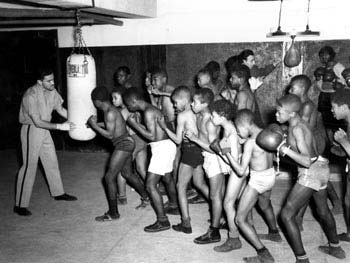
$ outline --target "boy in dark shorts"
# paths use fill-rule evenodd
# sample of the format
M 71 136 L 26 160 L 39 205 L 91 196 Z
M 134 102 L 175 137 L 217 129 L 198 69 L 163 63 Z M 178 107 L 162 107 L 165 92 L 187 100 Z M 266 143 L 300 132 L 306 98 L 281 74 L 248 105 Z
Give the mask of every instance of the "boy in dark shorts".
M 193 132 L 196 135 L 198 135 L 197 123 L 197 117 L 191 109 L 191 103 L 192 101 L 191 92 L 187 86 L 180 86 L 174 90 L 171 96 L 177 115 L 177 121 L 176 133 L 172 132 L 167 126 L 164 119 L 158 119 L 158 122 L 161 127 L 167 134 L 171 140 L 177 144 L 181 144 L 181 153 L 182 151 L 180 162 L 177 186 L 178 198 L 182 217 L 181 218 L 181 223 L 171 226 L 176 231 L 187 233 L 192 233 L 192 230 L 190 220 L 188 202 L 186 192 L 187 187 L 192 177 L 193 177 L 194 185 L 199 188 L 206 198 L 208 198 L 209 192 L 208 186 L 206 184 L 204 179 L 203 164 L 203 157 L 201 153 L 201 148 L 196 144 L 188 140 L 183 138 L 184 132 L 189 131 Z
M 126 124 L 119 110 L 113 106 L 109 100 L 110 99 L 108 91 L 103 87 L 99 87 L 94 89 L 91 95 L 94 105 L 104 113 L 104 123 L 105 129 L 101 127 L 97 124 L 97 116 L 92 116 L 88 119 L 88 123 L 93 129 L 104 137 L 111 140 L 114 146 L 114 150 L 110 158 L 107 172 L 104 177 L 107 188 L 107 195 L 109 210 L 104 215 L 96 217 L 96 221 L 109 221 L 117 219 L 120 217 L 118 210 L 117 199 L 117 186 L 116 181 L 117 175 L 121 172 L 122 174 L 134 189 L 140 194 L 143 199 L 147 199 L 148 195 L 141 180 L 137 175 L 132 173 L 131 164 L 132 153 L 135 146 L 134 141 L 128 134 L 126 128 Z

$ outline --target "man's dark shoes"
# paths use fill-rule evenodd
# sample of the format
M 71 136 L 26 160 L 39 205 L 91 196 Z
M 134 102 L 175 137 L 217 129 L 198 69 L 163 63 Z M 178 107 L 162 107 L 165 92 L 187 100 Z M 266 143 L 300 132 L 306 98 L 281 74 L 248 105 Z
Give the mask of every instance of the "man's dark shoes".
M 158 232 L 170 229 L 170 222 L 168 220 L 164 221 L 160 221 L 158 219 L 155 223 L 145 227 L 144 230 L 146 232 Z
M 189 198 L 188 201 L 189 204 L 196 204 L 207 203 L 206 199 L 202 196 L 202 195 L 198 194 L 192 198 Z
M 211 243 L 218 242 L 221 240 L 220 231 L 219 233 L 219 228 L 215 228 L 211 226 L 210 226 L 208 230 L 204 235 L 200 236 L 195 239 L 194 238 L 194 243 L 199 244 L 207 244 Z
M 28 209 L 24 207 L 14 206 L 14 210 L 13 208 L 14 213 L 16 213 L 21 216 L 29 216 L 33 214 L 28 210 Z
M 54 197 L 55 200 L 60 201 L 62 200 L 67 201 L 76 201 L 77 199 L 77 197 L 64 193 L 64 194 L 57 196 Z
M 172 229 L 178 232 L 182 232 L 188 234 L 192 233 L 192 229 L 190 225 L 189 227 L 182 225 L 184 224 L 180 223 L 176 225 L 172 225 Z

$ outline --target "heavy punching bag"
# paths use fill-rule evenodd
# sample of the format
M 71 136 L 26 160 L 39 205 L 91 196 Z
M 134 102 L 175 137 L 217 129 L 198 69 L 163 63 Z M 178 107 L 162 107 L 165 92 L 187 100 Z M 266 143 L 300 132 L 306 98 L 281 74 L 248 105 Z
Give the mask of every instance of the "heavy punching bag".
M 96 110 L 91 99 L 91 92 L 96 86 L 96 71 L 94 59 L 91 55 L 79 54 L 71 54 L 67 60 L 67 86 L 68 108 L 68 121 L 74 123 L 76 127 L 75 129 L 69 131 L 69 134 L 72 139 L 84 141 L 89 140 L 94 138 L 96 134 L 92 129 L 86 126 L 88 118 L 92 115 L 96 115 Z
M 286 53 L 284 59 L 284 63 L 286 66 L 291 68 L 294 67 L 298 66 L 301 61 L 301 55 L 299 50 L 296 46 L 295 42 L 294 41 L 295 36 L 292 36 L 292 43 L 290 47 Z
M 73 34 L 74 40 L 74 46 L 70 55 L 67 59 L 67 83 L 68 117 L 68 121 L 75 124 L 75 129 L 69 131 L 69 134 L 72 139 L 86 141 L 94 138 L 96 135 L 94 131 L 86 125 L 88 118 L 92 115 L 96 115 L 96 110 L 91 99 L 91 92 L 96 86 L 96 71 L 95 62 L 90 52 L 83 39 L 79 12 L 77 12 L 77 25 Z

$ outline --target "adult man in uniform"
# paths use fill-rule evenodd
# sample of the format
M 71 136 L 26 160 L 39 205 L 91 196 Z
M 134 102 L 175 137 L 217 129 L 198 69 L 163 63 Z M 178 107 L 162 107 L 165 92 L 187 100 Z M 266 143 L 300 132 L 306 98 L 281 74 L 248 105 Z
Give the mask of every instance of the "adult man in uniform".
M 55 88 L 53 71 L 49 69 L 41 69 L 38 73 L 37 83 L 26 91 L 23 97 L 19 114 L 19 122 L 22 124 L 21 133 L 23 164 L 19 171 L 17 180 L 16 193 L 16 198 L 14 212 L 22 216 L 28 216 L 32 214 L 28 209 L 30 199 L 36 174 L 39 156 L 44 169 L 51 194 L 56 200 L 75 201 L 77 197 L 66 194 L 64 190 L 60 173 L 54 144 L 51 136 L 49 130 L 63 130 L 67 131 L 75 128 L 72 123 L 66 122 L 61 124 L 55 123 L 51 123 L 51 115 L 53 110 L 57 110 L 58 114 L 67 119 L 67 110 L 62 106 L 63 100 Z

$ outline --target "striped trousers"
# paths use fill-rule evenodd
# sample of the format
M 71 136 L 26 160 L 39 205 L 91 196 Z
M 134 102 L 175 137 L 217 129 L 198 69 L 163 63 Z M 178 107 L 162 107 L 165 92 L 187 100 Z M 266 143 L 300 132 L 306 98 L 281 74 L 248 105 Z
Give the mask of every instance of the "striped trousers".
M 18 173 L 16 189 L 16 206 L 23 207 L 28 207 L 35 179 L 39 159 L 39 157 L 43 166 L 49 187 L 52 196 L 56 196 L 64 194 L 64 190 L 60 173 L 58 163 L 55 147 L 49 131 L 44 129 L 38 128 L 33 125 L 22 125 L 21 132 L 22 153 L 23 159 L 23 164 Z

